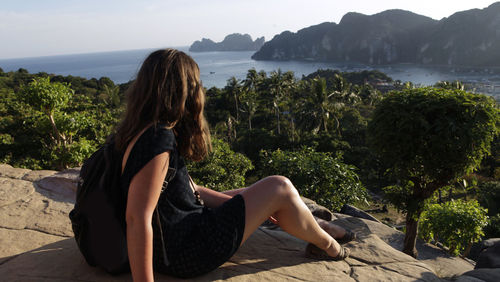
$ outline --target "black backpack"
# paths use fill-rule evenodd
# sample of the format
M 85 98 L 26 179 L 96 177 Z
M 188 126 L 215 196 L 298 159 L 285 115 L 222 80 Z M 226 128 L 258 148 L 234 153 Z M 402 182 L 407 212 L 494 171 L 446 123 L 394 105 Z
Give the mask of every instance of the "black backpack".
M 126 196 L 120 189 L 122 155 L 115 150 L 114 142 L 105 144 L 95 152 L 84 163 L 81 169 L 77 190 L 75 206 L 69 215 L 77 244 L 87 263 L 92 266 L 97 266 L 112 274 L 117 274 L 129 271 L 129 266 L 126 236 L 126 223 L 125 219 L 126 201 Z M 175 169 L 168 169 L 167 183 L 175 176 Z

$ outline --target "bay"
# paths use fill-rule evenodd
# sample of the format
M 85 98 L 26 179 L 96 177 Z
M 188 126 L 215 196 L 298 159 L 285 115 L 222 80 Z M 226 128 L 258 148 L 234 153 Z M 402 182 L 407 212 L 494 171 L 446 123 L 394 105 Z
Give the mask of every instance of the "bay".
M 254 68 L 258 71 L 263 70 L 268 73 L 280 69 L 284 71 L 293 71 L 296 77 L 301 78 L 302 75 L 307 75 L 319 69 L 336 69 L 347 72 L 378 69 L 394 79 L 404 82 L 409 81 L 419 85 L 432 85 L 439 81 L 451 81 L 458 80 L 473 84 L 479 92 L 495 96 L 500 95 L 500 68 L 437 67 L 408 64 L 402 64 L 382 66 L 373 66 L 351 63 L 327 63 L 304 61 L 256 61 L 251 59 L 252 52 L 189 52 L 187 47 L 176 47 L 192 56 L 200 67 L 201 78 L 205 87 L 224 87 L 228 79 L 233 76 L 239 79 L 244 79 L 248 70 Z M 0 67 L 5 71 L 15 71 L 22 67 L 31 73 L 44 72 L 62 75 L 70 75 L 91 78 L 109 77 L 116 83 L 125 83 L 134 78 L 142 62 L 153 49 L 143 49 L 139 50 L 117 51 L 84 54 L 64 55 L 0 60 Z

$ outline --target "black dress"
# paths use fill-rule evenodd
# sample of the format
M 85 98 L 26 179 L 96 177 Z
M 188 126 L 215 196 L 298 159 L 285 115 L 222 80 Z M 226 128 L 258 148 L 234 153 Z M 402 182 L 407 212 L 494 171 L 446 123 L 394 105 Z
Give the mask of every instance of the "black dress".
M 128 158 L 121 181 L 121 188 L 126 198 L 130 183 L 134 175 L 152 159 L 163 152 L 170 151 L 170 159 L 169 166 L 177 169 L 176 175 L 161 194 L 158 203 L 158 210 L 162 228 L 161 233 L 157 224 L 153 223 L 153 263 L 155 271 L 183 278 L 194 277 L 212 271 L 228 260 L 237 250 L 241 242 L 245 225 L 245 209 L 244 198 L 238 194 L 217 208 L 210 208 L 197 204 L 191 188 L 187 171 L 184 161 L 178 152 L 174 132 L 159 125 L 148 128 L 136 142 Z M 160 234 L 163 234 L 167 259 L 166 263 L 164 259 L 164 254 Z

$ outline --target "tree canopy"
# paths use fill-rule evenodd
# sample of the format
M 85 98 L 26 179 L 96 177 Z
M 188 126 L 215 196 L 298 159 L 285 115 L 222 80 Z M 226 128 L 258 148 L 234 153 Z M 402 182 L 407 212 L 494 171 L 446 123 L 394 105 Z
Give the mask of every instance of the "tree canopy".
M 424 203 L 437 189 L 449 184 L 478 167 L 482 158 L 489 153 L 491 143 L 499 128 L 499 112 L 494 100 L 490 97 L 468 93 L 458 89 L 426 88 L 407 89 L 391 93 L 381 101 L 374 112 L 372 119 L 368 126 L 369 141 L 373 149 L 379 154 L 382 161 L 389 169 L 391 175 L 399 180 L 401 184 L 385 189 L 388 196 L 396 206 L 407 212 L 405 248 L 404 252 L 416 256 L 415 243 L 418 219 L 424 207 Z

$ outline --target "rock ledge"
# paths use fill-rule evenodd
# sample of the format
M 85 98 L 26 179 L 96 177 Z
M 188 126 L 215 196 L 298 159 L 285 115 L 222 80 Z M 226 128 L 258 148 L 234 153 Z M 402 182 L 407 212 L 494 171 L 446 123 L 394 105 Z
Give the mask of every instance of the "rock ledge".
M 304 257 L 305 242 L 291 236 L 277 228 L 261 226 L 230 260 L 218 269 L 192 281 L 217 281 L 221 280 L 236 281 L 322 281 L 442 281 L 442 278 L 455 278 L 468 271 L 472 271 L 474 266 L 469 262 L 459 258 L 451 257 L 439 249 L 419 242 L 418 249 L 421 257 L 417 260 L 399 251 L 402 246 L 404 234 L 383 224 L 373 221 L 341 214 L 332 214 L 333 221 L 358 233 L 358 240 L 348 244 L 352 251 L 351 257 L 345 261 L 337 262 L 315 261 Z M 78 250 L 73 238 L 68 214 L 73 205 L 78 169 L 69 170 L 61 172 L 51 171 L 31 171 L 0 164 L 0 277 L 7 281 L 131 281 L 131 275 L 111 276 L 100 270 L 87 265 Z M 480 273 L 475 276 L 460 276 L 458 281 L 480 281 L 488 275 Z M 309 208 L 319 214 L 326 214 L 323 208 L 316 205 L 311 200 L 305 200 Z M 155 273 L 157 281 L 177 281 L 171 277 Z

